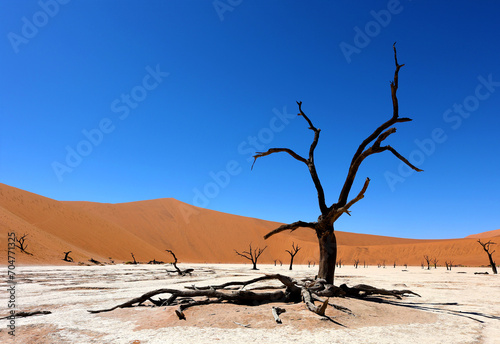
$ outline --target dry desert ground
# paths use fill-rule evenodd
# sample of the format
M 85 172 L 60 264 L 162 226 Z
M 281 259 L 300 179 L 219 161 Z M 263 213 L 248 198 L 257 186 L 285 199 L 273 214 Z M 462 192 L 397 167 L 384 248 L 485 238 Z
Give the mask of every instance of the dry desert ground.
M 216 304 L 195 307 L 185 310 L 187 320 L 179 320 L 174 311 L 175 307 L 152 307 L 146 304 L 140 307 L 117 309 L 107 313 L 92 314 L 86 311 L 112 307 L 155 289 L 213 285 L 236 280 L 246 280 L 268 273 L 282 273 L 296 278 L 313 277 L 317 268 L 297 264 L 291 272 L 286 266 L 260 265 L 258 271 L 251 271 L 249 265 L 209 264 L 183 264 L 183 268 L 189 267 L 195 269 L 192 275 L 182 277 L 167 273 L 168 265 L 135 265 L 75 266 L 16 266 L 15 300 L 18 311 L 50 311 L 50 314 L 15 318 L 15 338 L 8 334 L 9 319 L 0 319 L 0 342 L 5 343 L 180 343 L 331 343 L 500 343 L 500 279 L 498 275 L 477 275 L 473 272 L 487 272 L 487 268 L 454 268 L 449 272 L 443 267 L 426 271 L 418 267 L 355 268 L 347 265 L 337 270 L 336 285 L 345 283 L 351 286 L 362 283 L 388 289 L 410 289 L 422 297 L 410 296 L 399 300 L 389 297 L 381 297 L 365 300 L 346 298 L 332 298 L 329 302 L 349 308 L 353 313 L 343 312 L 329 306 L 325 314 L 330 318 L 324 318 L 307 310 L 304 304 L 266 304 L 255 306 Z M 8 283 L 4 280 L 1 284 L 1 316 L 8 315 Z M 285 308 L 286 312 L 281 314 L 282 324 L 276 324 L 270 311 L 273 305 Z M 260 285 L 279 285 L 279 282 L 260 282 Z M 254 283 L 249 289 L 260 286 Z

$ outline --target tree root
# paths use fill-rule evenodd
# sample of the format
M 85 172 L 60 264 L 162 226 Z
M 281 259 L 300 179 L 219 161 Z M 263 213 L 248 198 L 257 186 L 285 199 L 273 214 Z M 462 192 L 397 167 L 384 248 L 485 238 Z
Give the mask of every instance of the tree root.
M 414 295 L 420 297 L 420 295 L 409 290 L 389 290 L 376 288 L 372 286 L 368 285 L 362 284 L 357 285 L 351 288 L 344 284 L 343 283 L 340 287 L 348 296 L 361 298 L 375 294 L 380 295 L 392 296 L 398 299 L 402 299 L 405 294 L 409 294 Z
M 407 294 L 421 296 L 409 290 L 389 290 L 376 288 L 368 285 L 360 284 L 350 288 L 344 284 L 339 287 L 328 284 L 323 280 L 305 280 L 299 281 L 287 276 L 276 274 L 271 274 L 245 281 L 233 281 L 219 285 L 199 287 L 193 286 L 186 287 L 187 290 L 164 288 L 151 291 L 128 301 L 110 308 L 98 310 L 89 310 L 90 313 L 97 313 L 108 312 L 120 308 L 127 308 L 142 305 L 146 300 L 157 306 L 178 306 L 175 312 L 180 320 L 186 320 L 185 310 L 190 307 L 217 303 L 228 303 L 253 306 L 266 303 L 279 302 L 287 303 L 292 302 L 297 303 L 302 301 L 310 311 L 324 317 L 328 304 L 340 311 L 354 315 L 349 309 L 329 303 L 329 297 L 349 297 L 362 298 L 372 295 L 379 295 L 390 296 L 400 299 Z M 285 289 L 271 292 L 255 292 L 242 289 L 253 283 L 268 280 L 279 280 Z M 152 299 L 159 294 L 171 294 L 168 299 Z M 239 286 L 239 290 L 229 290 L 225 288 Z M 319 301 L 321 305 L 315 305 L 314 301 Z

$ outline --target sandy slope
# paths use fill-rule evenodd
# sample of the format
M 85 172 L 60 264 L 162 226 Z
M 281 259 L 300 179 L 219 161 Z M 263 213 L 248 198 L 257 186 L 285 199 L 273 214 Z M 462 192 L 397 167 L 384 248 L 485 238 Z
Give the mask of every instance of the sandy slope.
M 245 261 L 234 254 L 234 249 L 245 250 L 250 242 L 256 247 L 268 247 L 259 261 L 263 263 L 271 263 L 276 259 L 286 263 L 290 260 L 286 251 L 294 241 L 303 248 L 296 257 L 296 263 L 319 262 L 316 236 L 310 229 L 300 229 L 292 233 L 282 233 L 264 242 L 263 235 L 281 224 L 272 222 L 222 213 L 195 207 L 170 198 L 119 204 L 107 204 L 87 202 L 60 202 L 0 183 L 0 229 L 3 243 L 7 232 L 15 231 L 18 235 L 27 234 L 28 250 L 33 256 L 17 253 L 18 264 L 69 264 L 62 261 L 63 252 L 71 250 L 75 262 L 87 262 L 91 257 L 100 261 L 130 261 L 132 251 L 138 261 L 146 262 L 155 259 L 170 262 L 172 257 L 163 250 L 168 248 L 174 250 L 181 261 L 190 262 L 236 263 Z M 455 264 L 470 265 L 487 265 L 486 255 L 476 241 L 477 235 L 469 238 L 449 240 L 418 240 L 349 233 L 338 231 L 339 257 L 346 264 L 352 264 L 354 258 L 371 265 L 378 264 L 420 265 L 424 255 L 436 257 L 441 265 L 450 260 Z M 6 244 L 0 244 L 0 264 L 6 264 Z M 500 234 L 498 230 L 491 232 L 492 237 Z M 489 237 L 488 233 L 480 234 L 482 238 Z
M 474 238 L 478 239 L 483 238 L 487 238 L 500 237 L 500 229 L 496 229 L 498 230 L 494 230 L 480 233 L 470 235 L 465 238 Z

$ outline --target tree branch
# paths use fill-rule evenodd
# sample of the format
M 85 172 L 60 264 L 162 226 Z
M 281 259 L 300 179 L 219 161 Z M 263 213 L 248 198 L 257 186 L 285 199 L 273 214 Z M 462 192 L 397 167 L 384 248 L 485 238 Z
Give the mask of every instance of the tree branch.
M 298 221 L 291 224 L 285 224 L 268 233 L 264 236 L 264 239 L 267 239 L 272 236 L 279 233 L 284 231 L 289 230 L 292 232 L 298 228 L 310 228 L 315 229 L 317 223 L 313 223 L 301 221 Z
M 424 171 L 416 167 L 412 164 L 404 157 L 400 154 L 392 147 L 388 145 L 388 146 L 383 147 L 388 150 L 392 153 L 403 162 L 407 165 L 414 170 L 418 172 L 422 172 Z
M 352 159 L 347 176 L 339 197 L 338 202 L 333 206 L 340 207 L 344 207 L 346 203 L 359 167 L 362 161 L 369 155 L 387 150 L 391 151 L 394 155 L 404 162 L 413 169 L 419 172 L 422 171 L 411 164 L 391 147 L 390 146 L 380 147 L 381 142 L 397 130 L 394 128 L 389 128 L 396 123 L 412 121 L 410 118 L 399 118 L 399 108 L 397 95 L 399 70 L 405 65 L 397 62 L 397 55 L 395 42 L 393 46 L 394 52 L 395 66 L 394 79 L 390 82 L 391 91 L 391 95 L 393 106 L 393 114 L 391 118 L 380 126 L 360 144 Z M 375 140 L 375 141 L 370 148 L 366 147 Z
M 241 253 L 237 252 L 239 251 L 234 250 L 236 254 L 245 258 L 252 261 L 253 263 L 253 257 L 251 253 L 244 251 Z
M 293 241 L 292 243 L 292 250 L 284 250 L 287 252 L 293 257 L 296 255 L 301 248 L 297 244 L 296 247 Z
M 321 130 L 315 127 L 312 122 L 309 118 L 303 111 L 301 107 L 302 103 L 301 101 L 297 101 L 298 106 L 299 108 L 300 114 L 306 120 L 309 125 L 309 129 L 313 130 L 315 134 L 309 150 L 309 157 L 307 163 L 310 173 L 312 179 L 318 194 L 318 200 L 321 213 L 325 215 L 328 210 L 327 207 L 323 188 L 316 170 L 314 159 L 314 152 L 319 140 L 320 132 Z
M 318 176 L 315 165 L 314 160 L 314 151 L 318 143 L 320 132 L 321 130 L 315 127 L 312 122 L 309 118 L 303 111 L 301 107 L 302 103 L 303 102 L 297 101 L 300 113 L 298 114 L 306 120 L 309 126 L 309 129 L 313 130 L 315 134 L 309 150 L 309 156 L 307 160 L 292 150 L 287 148 L 272 148 L 265 152 L 257 152 L 254 156 L 254 161 L 251 168 L 252 169 L 257 159 L 261 157 L 269 155 L 275 153 L 283 152 L 287 153 L 297 160 L 306 164 L 308 167 L 312 179 L 318 194 L 318 200 L 320 209 L 322 214 L 325 214 L 328 210 L 325 200 L 324 191 Z
M 397 119 L 399 115 L 399 111 L 397 95 L 396 95 L 398 87 L 398 76 L 400 68 L 404 66 L 404 64 L 400 65 L 399 65 L 397 60 L 396 41 L 393 45 L 394 55 L 395 65 L 396 67 L 393 81 L 391 83 L 391 93 L 393 105 L 393 119 Z
M 350 216 L 349 208 L 363 198 L 369 184 L 370 180 L 369 178 L 366 178 L 365 182 L 362 188 L 356 197 L 350 201 L 344 206 L 338 209 L 332 209 L 329 215 L 332 217 L 331 223 L 334 223 L 339 217 L 345 213 L 346 213 Z
M 274 153 L 282 152 L 286 152 L 297 160 L 307 164 L 307 160 L 302 157 L 296 153 L 292 150 L 287 148 L 272 148 L 265 152 L 256 152 L 258 153 L 252 157 L 254 157 L 254 161 L 251 168 L 252 170 L 257 158 L 259 158 L 265 156 L 267 156 Z

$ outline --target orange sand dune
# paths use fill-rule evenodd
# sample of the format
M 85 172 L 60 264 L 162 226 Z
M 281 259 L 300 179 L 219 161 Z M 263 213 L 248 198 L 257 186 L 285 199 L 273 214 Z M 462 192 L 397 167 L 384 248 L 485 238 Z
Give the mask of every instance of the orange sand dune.
M 271 263 L 275 260 L 281 260 L 286 265 L 290 256 L 284 251 L 290 248 L 293 241 L 303 247 L 294 260 L 299 264 L 317 263 L 319 258 L 315 233 L 309 229 L 299 229 L 292 233 L 282 233 L 267 240 L 263 240 L 263 235 L 282 224 L 262 220 L 223 213 L 195 207 L 170 198 L 118 204 L 108 204 L 88 202 L 69 202 L 57 201 L 9 186 L 0 183 L 0 228 L 2 232 L 2 243 L 0 249 L 0 264 L 6 264 L 7 245 L 4 241 L 8 232 L 16 232 L 18 236 L 27 234 L 28 251 L 32 256 L 16 251 L 16 262 L 23 264 L 70 264 L 62 261 L 64 251 L 71 251 L 75 262 L 86 262 L 91 258 L 105 262 L 112 260 L 116 262 L 130 261 L 132 251 L 139 262 L 147 262 L 154 259 L 169 262 L 173 259 L 164 249 L 172 249 L 181 262 L 234 263 L 249 262 L 235 254 L 234 249 L 241 251 L 248 249 L 249 242 L 255 247 L 268 246 L 258 262 Z M 346 264 L 353 264 L 354 258 L 371 265 L 385 262 L 387 265 L 398 264 L 421 265 L 424 254 L 438 259 L 440 265 L 451 260 L 454 264 L 471 265 L 487 265 L 487 258 L 474 237 L 448 240 L 417 240 L 342 232 L 338 231 L 339 257 Z M 500 230 L 492 233 L 498 235 Z
M 500 229 L 496 229 L 498 230 L 494 230 L 470 235 L 465 238 L 474 238 L 478 239 L 485 238 L 491 238 L 500 236 Z

